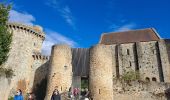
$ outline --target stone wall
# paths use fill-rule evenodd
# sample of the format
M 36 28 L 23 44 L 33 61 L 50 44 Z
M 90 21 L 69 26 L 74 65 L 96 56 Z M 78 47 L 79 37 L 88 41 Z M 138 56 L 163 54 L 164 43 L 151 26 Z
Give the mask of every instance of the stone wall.
M 170 44 L 170 43 L 166 44 L 165 45 L 165 41 L 163 40 L 162 40 L 158 42 L 159 50 L 160 55 L 161 59 L 162 70 L 163 74 L 164 82 L 166 82 L 170 83 L 170 65 L 169 60 L 170 58 L 168 56 L 170 56 L 170 55 L 168 55 L 169 53 L 167 52 L 170 52 L 168 48 L 168 47 L 165 46 Z
M 28 86 L 29 90 L 28 91 L 32 92 L 34 87 L 35 89 L 36 87 L 36 85 L 40 84 L 41 81 L 47 77 L 48 69 L 49 60 L 48 62 L 49 58 L 46 56 L 44 56 L 40 54 L 35 54 L 33 55 L 32 56 L 33 62 L 31 66 L 31 70 L 29 70 L 31 74 L 28 76 L 30 76 L 29 87 Z
M 119 74 L 122 75 L 127 72 L 132 71 L 136 71 L 137 69 L 137 62 L 138 64 L 137 59 L 135 45 L 135 43 L 130 43 L 128 44 L 120 44 L 119 47 L 119 55 L 118 53 L 119 57 L 118 56 L 119 60 L 118 58 L 119 62 Z
M 72 57 L 71 48 L 65 45 L 55 45 L 57 46 L 53 46 L 52 51 L 52 55 L 50 59 L 49 74 L 48 76 L 47 91 L 46 95 L 45 100 L 50 100 L 52 94 L 54 90 L 54 89 L 58 89 L 61 94 L 62 94 L 67 91 L 68 91 L 71 86 L 72 82 Z
M 159 52 L 158 48 L 157 43 L 156 41 L 152 41 L 150 42 L 142 42 L 138 43 L 137 48 L 138 46 L 138 56 L 139 66 L 139 70 L 142 80 L 146 80 L 150 81 L 151 80 L 161 82 L 162 76 L 160 74 L 162 73 L 160 72 L 162 65 L 161 67 Z
M 115 48 L 115 46 L 103 45 L 97 45 L 93 47 L 92 47 L 90 51 L 90 65 L 89 82 L 89 87 L 91 94 L 91 98 L 92 96 L 93 100 L 113 100 L 113 69 L 112 64 L 114 52 L 114 49 L 111 48 Z M 115 74 L 116 76 L 116 73 Z
M 170 87 L 170 84 L 160 83 L 156 82 L 152 82 L 136 81 L 132 81 L 126 82 L 119 80 L 114 80 L 113 83 L 113 99 L 108 99 L 111 100 L 167 100 L 167 99 L 164 92 L 166 89 Z

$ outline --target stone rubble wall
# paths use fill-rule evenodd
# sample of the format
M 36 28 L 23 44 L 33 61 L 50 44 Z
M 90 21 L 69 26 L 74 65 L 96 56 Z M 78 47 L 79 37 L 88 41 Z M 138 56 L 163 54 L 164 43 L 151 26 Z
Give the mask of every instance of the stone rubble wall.
M 142 80 L 146 80 L 147 77 L 149 80 L 153 80 L 151 79 L 156 78 L 157 81 L 160 82 L 162 81 L 160 80 L 161 78 L 159 74 L 162 74 L 160 73 L 159 72 L 159 67 L 161 67 L 160 60 L 158 59 L 160 59 L 158 55 L 158 51 L 157 49 L 158 47 L 156 46 L 157 42 L 156 41 L 153 41 L 149 42 L 142 42 L 138 43 L 138 56 L 139 66 L 139 70 Z
M 113 83 L 113 99 L 108 99 L 111 100 L 167 100 L 166 95 L 165 97 L 164 91 L 168 88 L 170 88 L 170 84 L 161 83 L 155 82 L 151 82 L 137 81 L 133 81 L 125 82 L 118 80 L 114 80 Z
M 119 54 L 117 55 L 119 55 L 118 59 L 119 63 L 119 74 L 122 75 L 127 72 L 132 71 L 136 71 L 136 66 L 137 68 L 136 63 L 137 63 L 135 53 L 135 47 L 134 49 L 135 43 L 130 43 L 128 44 L 120 44 L 119 47 Z

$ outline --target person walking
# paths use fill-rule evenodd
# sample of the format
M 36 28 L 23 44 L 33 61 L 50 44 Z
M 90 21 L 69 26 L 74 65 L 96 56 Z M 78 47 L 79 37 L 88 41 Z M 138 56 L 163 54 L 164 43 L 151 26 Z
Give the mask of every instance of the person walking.
M 14 98 L 14 100 L 25 100 L 23 98 L 21 89 L 18 89 L 16 94 Z
M 34 93 L 29 93 L 28 96 L 28 100 L 35 100 L 35 96 Z
M 56 88 L 53 92 L 52 97 L 51 95 L 51 100 L 61 100 L 61 97 L 58 90 Z

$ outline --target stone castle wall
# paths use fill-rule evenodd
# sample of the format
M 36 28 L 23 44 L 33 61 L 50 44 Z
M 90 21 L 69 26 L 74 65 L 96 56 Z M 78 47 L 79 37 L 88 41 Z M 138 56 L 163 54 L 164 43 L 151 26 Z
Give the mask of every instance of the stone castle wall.
M 143 42 L 139 44 L 140 48 L 140 52 L 138 53 L 139 55 L 139 68 L 140 72 L 144 79 L 145 77 L 145 79 L 148 78 L 150 80 L 154 80 L 155 77 L 156 81 L 161 82 L 163 82 L 163 78 L 162 74 L 164 74 L 160 71 L 162 70 L 161 59 L 159 53 L 159 49 L 157 43 L 158 45 L 158 43 L 154 41 L 152 42 Z
M 118 54 L 119 68 L 119 74 L 122 75 L 127 72 L 130 71 L 136 71 L 137 67 L 136 52 L 135 47 L 135 43 L 130 43 L 128 44 L 121 44 L 117 47 L 119 47 Z
M 164 42 L 166 41 L 162 40 L 158 42 L 159 50 L 159 52 L 161 60 L 162 70 L 163 74 L 164 82 L 166 82 L 170 83 L 170 63 L 168 59 L 170 59 L 168 56 L 170 56 L 168 53 L 169 51 L 167 46 L 165 45 L 170 45 Z
M 141 76 L 142 80 L 147 80 L 145 79 L 152 81 L 152 80 L 160 82 L 169 82 L 169 75 L 170 75 L 168 70 L 170 69 L 169 63 L 168 56 L 165 44 L 162 39 L 159 41 L 142 42 L 134 43 L 130 43 L 117 45 L 118 47 L 118 64 L 119 68 L 118 72 L 120 75 L 124 75 L 122 74 L 131 70 L 135 71 L 139 71 L 139 72 Z
M 33 91 L 33 88 L 36 88 L 37 85 L 40 84 L 41 81 L 47 77 L 48 72 L 48 68 L 49 60 L 48 62 L 49 58 L 46 56 L 44 56 L 40 54 L 34 54 L 33 56 L 32 54 L 33 64 L 32 63 L 30 72 L 31 74 L 29 75 L 30 77 L 29 87 L 29 91 Z
M 113 99 L 107 99 L 110 100 L 167 100 L 166 95 L 165 97 L 165 93 L 164 93 L 167 88 L 170 88 L 170 84 L 161 83 L 155 82 L 148 82 L 136 81 L 124 82 L 120 80 L 114 80 L 113 83 Z

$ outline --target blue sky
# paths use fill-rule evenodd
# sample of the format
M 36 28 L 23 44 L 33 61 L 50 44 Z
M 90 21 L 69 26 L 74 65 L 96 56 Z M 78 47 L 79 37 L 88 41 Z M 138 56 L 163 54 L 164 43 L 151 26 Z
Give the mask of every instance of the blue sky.
M 89 47 L 98 43 L 100 36 L 103 32 L 120 31 L 124 31 L 133 29 L 137 29 L 153 27 L 155 28 L 162 38 L 170 38 L 170 0 L 10 0 L 13 4 L 13 8 L 10 13 L 10 21 L 17 22 L 21 22 L 25 24 L 34 25 L 39 25 L 43 27 L 46 33 L 47 37 L 43 45 L 43 52 L 49 54 L 50 49 L 51 45 L 59 43 L 69 44 L 73 47 Z

